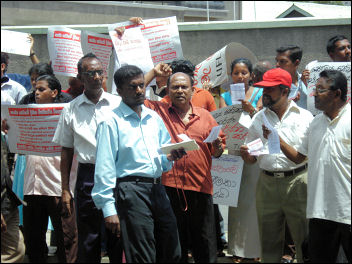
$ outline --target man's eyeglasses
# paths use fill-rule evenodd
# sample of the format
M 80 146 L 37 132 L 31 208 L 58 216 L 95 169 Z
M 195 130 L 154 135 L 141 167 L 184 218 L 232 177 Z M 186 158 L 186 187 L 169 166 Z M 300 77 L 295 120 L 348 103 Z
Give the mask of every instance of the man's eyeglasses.
M 313 88 L 313 91 L 319 94 L 323 93 L 330 90 L 331 89 L 323 89 L 317 88 Z
M 84 74 L 90 77 L 94 77 L 97 73 L 99 76 L 102 76 L 104 71 L 102 70 L 94 70 L 96 71 L 92 71 L 82 72 L 82 74 Z

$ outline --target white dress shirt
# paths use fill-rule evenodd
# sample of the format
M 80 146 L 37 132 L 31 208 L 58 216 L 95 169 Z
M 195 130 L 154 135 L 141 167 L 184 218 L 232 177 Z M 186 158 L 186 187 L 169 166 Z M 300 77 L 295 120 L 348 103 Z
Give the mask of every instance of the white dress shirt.
M 5 93 L 10 96 L 12 97 L 16 104 L 18 104 L 22 98 L 24 96 L 27 94 L 27 90 L 20 84 L 10 79 L 8 81 L 1 84 L 1 88 L 2 94 Z
M 268 108 L 264 108 L 254 116 L 252 124 L 249 128 L 248 135 L 245 141 L 245 144 L 259 138 L 262 140 L 264 147 L 264 151 L 269 151 L 268 146 L 268 140 L 263 137 L 262 127 L 263 121 L 262 112 L 264 112 L 268 121 L 277 131 L 279 135 L 285 142 L 293 147 L 298 151 L 302 144 L 302 141 L 307 135 L 309 125 L 313 118 L 313 115 L 308 111 L 296 105 L 296 103 L 291 100 L 287 109 L 280 121 L 276 113 Z M 258 156 L 259 167 L 264 170 L 271 171 L 287 171 L 295 169 L 304 165 L 306 161 L 300 164 L 296 164 L 288 159 L 280 149 L 280 154 L 266 154 Z
M 121 100 L 120 96 L 110 94 L 103 91 L 103 92 L 97 104 L 95 104 L 87 98 L 84 93 L 76 98 L 67 105 L 62 111 L 55 134 L 52 141 L 64 147 L 70 148 L 74 148 L 75 152 L 77 155 L 77 161 L 81 163 L 95 163 L 96 141 L 95 135 L 98 124 L 106 118 L 112 110 L 118 106 Z
M 350 104 L 346 104 L 337 117 L 332 120 L 323 113 L 316 116 L 309 127 L 308 133 L 308 137 L 303 143 L 303 147 L 299 152 L 308 156 L 308 161 L 307 218 L 316 218 L 328 220 L 351 225 L 351 108 Z

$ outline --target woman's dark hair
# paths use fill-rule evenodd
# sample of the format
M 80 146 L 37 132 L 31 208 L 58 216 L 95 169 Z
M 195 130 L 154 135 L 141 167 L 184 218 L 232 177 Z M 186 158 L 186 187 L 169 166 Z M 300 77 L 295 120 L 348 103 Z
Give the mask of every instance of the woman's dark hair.
M 47 81 L 48 85 L 48 87 L 52 90 L 57 90 L 58 92 L 58 93 L 54 101 L 54 103 L 63 103 L 65 102 L 61 93 L 61 85 L 59 81 L 55 76 L 51 75 L 40 75 L 36 80 L 36 82 L 41 81 Z
M 231 75 L 233 71 L 235 66 L 240 63 L 242 63 L 246 65 L 250 74 L 252 74 L 253 70 L 253 66 L 250 60 L 246 58 L 239 58 L 232 61 L 231 66 Z M 250 87 L 252 85 L 252 81 L 250 79 L 249 83 Z
M 46 63 L 37 63 L 39 64 L 35 64 L 30 68 L 28 73 L 30 77 L 33 73 L 35 73 L 39 76 L 44 75 L 54 75 L 53 69 L 52 68 L 50 64 Z
M 122 89 L 122 86 L 128 81 L 132 78 L 141 75 L 143 75 L 143 71 L 138 67 L 134 65 L 127 65 L 123 66 L 116 71 L 114 75 L 114 81 L 117 88 L 118 89 Z

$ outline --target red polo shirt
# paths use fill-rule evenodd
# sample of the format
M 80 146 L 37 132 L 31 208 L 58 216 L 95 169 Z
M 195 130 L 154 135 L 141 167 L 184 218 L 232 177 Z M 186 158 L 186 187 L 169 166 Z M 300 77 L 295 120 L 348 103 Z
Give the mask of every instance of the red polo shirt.
M 163 173 L 162 178 L 163 185 L 176 188 L 180 188 L 182 187 L 186 190 L 190 190 L 209 194 L 213 194 L 213 188 L 211 172 L 212 160 L 212 154 L 214 150 L 211 144 L 202 142 L 208 137 L 212 128 L 218 125 L 216 121 L 208 111 L 199 107 L 193 107 L 193 113 L 190 118 L 190 121 L 186 126 L 182 121 L 175 109 L 171 104 L 155 101 L 145 100 L 145 105 L 149 108 L 157 112 L 162 118 L 170 134 L 172 143 L 175 143 L 183 141 L 176 135 L 181 134 L 185 134 L 190 138 L 196 141 L 200 148 L 199 150 L 189 151 L 183 158 L 178 161 L 175 161 L 173 167 L 169 172 Z M 221 131 L 220 136 L 222 137 L 223 149 L 225 146 L 225 134 Z

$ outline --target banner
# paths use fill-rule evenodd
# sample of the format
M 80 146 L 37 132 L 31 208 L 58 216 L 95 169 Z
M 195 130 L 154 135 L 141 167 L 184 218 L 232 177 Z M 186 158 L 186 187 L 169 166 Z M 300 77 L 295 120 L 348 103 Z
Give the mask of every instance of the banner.
M 31 44 L 29 38 L 29 34 L 20 32 L 5 30 L 1 30 L 1 52 L 3 52 L 21 55 L 28 56 L 30 55 L 30 48 Z
M 211 171 L 213 182 L 213 186 L 214 190 L 213 199 L 214 204 L 229 205 L 227 206 L 237 207 L 238 199 L 240 188 L 243 166 L 243 162 L 242 158 L 238 156 L 227 155 L 223 155 L 219 158 L 213 158 Z
M 57 26 L 49 27 L 47 36 L 49 53 L 50 59 L 52 63 L 52 67 L 55 74 L 75 77 L 77 74 L 77 64 L 79 60 L 83 55 L 81 44 L 81 31 L 63 27 Z
M 113 32 L 116 27 L 125 27 L 126 30 L 131 28 L 138 27 L 140 28 L 143 35 L 144 39 L 148 40 L 150 51 L 154 66 L 161 62 L 167 63 L 171 62 L 176 59 L 183 59 L 183 55 L 182 50 L 177 23 L 176 15 L 172 17 L 143 20 L 142 24 L 137 26 L 129 21 L 115 24 L 109 25 L 109 32 Z
M 81 45 L 83 54 L 87 54 L 91 52 L 92 53 L 96 55 L 102 63 L 103 65 L 103 69 L 105 74 L 107 74 L 111 55 L 113 46 L 112 41 L 109 35 L 107 35 L 96 33 L 86 31 L 82 31 L 81 36 Z
M 322 112 L 315 108 L 314 102 L 313 89 L 315 89 L 315 86 L 319 77 L 320 72 L 324 71 L 325 70 L 337 70 L 342 72 L 346 76 L 347 80 L 347 85 L 348 89 L 347 94 L 347 100 L 350 104 L 351 102 L 351 62 L 317 62 L 312 65 L 310 69 L 310 73 L 309 77 L 307 90 L 308 94 L 307 103 L 307 109 L 314 115 L 316 115 Z
M 241 125 L 239 121 L 243 110 L 241 105 L 232 105 L 224 108 L 219 109 L 215 111 L 211 112 L 212 115 L 219 125 L 222 125 L 222 130 L 226 136 L 226 145 L 228 149 L 228 153 L 232 155 L 239 155 L 239 150 L 241 145 L 243 145 L 245 139 L 248 133 L 248 129 L 245 126 Z
M 194 75 L 195 79 L 194 85 L 198 87 L 198 88 L 202 88 L 203 82 L 210 81 L 213 87 L 220 85 L 227 81 L 229 76 L 231 75 L 231 62 L 238 58 L 246 58 L 250 60 L 253 65 L 257 62 L 256 56 L 246 47 L 239 43 L 232 42 L 227 45 L 218 51 L 196 66 Z
M 61 112 L 65 104 L 33 104 L 29 105 L 18 105 L 14 106 L 8 105 L 1 105 L 1 113 L 2 119 L 7 119 L 7 123 L 9 127 L 8 134 L 8 138 L 9 148 L 12 153 L 27 154 L 42 156 L 56 156 L 61 155 L 61 147 L 52 142 Z

